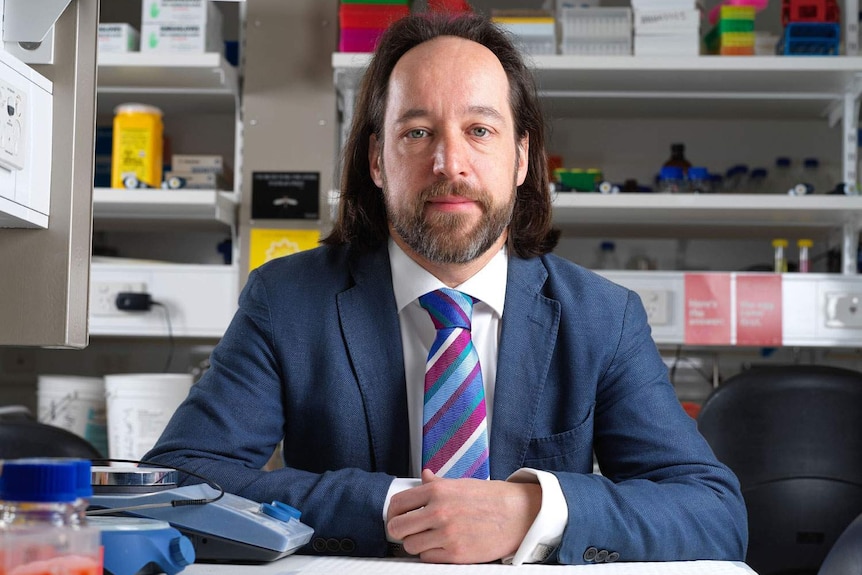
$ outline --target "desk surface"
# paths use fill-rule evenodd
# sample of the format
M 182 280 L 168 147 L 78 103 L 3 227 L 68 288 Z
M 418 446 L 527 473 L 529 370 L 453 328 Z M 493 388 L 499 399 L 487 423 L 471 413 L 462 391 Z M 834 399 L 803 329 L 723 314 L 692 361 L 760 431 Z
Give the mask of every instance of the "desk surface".
M 429 565 L 410 559 L 375 559 L 303 556 L 294 555 L 268 564 L 253 566 L 198 564 L 190 566 L 181 573 L 185 575 L 328 575 L 335 573 L 349 573 L 353 575 L 441 575 L 505 574 L 558 575 L 568 574 L 619 575 L 757 575 L 745 563 L 711 561 L 676 562 L 666 563 L 617 563 L 579 566 L 525 565 L 515 568 L 508 565 L 493 564 L 457 566 L 449 565 Z

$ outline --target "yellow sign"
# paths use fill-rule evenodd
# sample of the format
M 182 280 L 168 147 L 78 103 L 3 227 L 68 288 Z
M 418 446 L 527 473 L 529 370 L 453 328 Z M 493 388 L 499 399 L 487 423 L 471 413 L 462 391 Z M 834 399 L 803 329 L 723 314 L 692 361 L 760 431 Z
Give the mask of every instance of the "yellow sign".
M 274 229 L 266 229 L 254 228 L 251 230 L 250 243 L 249 272 L 250 271 L 271 260 L 312 248 L 317 247 L 320 237 L 320 230 Z

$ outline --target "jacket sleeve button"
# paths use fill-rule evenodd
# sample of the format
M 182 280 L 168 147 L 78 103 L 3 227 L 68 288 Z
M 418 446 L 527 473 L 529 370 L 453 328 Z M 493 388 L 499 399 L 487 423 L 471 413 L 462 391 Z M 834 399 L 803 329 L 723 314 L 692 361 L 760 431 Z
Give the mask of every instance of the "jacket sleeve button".
M 620 556 L 618 552 L 611 552 L 608 556 L 606 562 L 610 563 L 614 562 L 618 560 Z
M 585 561 L 590 562 L 594 561 L 598 552 L 597 547 L 588 547 L 584 553 L 583 558 Z
M 316 552 L 321 553 L 326 550 L 326 540 L 320 537 L 315 537 L 312 542 L 312 549 Z
M 595 562 L 598 563 L 604 563 L 607 559 L 609 555 L 608 551 L 603 549 L 603 550 L 598 551 L 595 558 Z
M 355 549 L 356 546 L 354 540 L 347 538 L 345 538 L 340 540 L 340 548 L 342 552 L 348 553 L 352 553 Z

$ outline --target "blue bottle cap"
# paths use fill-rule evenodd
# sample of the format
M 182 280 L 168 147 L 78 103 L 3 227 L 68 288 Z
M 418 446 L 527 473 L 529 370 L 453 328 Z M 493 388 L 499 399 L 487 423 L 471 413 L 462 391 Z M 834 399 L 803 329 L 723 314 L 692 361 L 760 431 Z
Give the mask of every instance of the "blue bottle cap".
M 77 483 L 78 471 L 71 459 L 34 459 L 6 460 L 0 470 L 3 480 L 0 486 L 0 499 L 8 501 L 21 502 L 73 502 L 77 496 Z
M 91 461 L 84 459 L 72 459 L 71 461 L 76 470 L 76 491 L 77 497 L 85 499 L 89 498 L 93 495 L 91 469 Z
M 814 157 L 804 158 L 804 167 L 809 168 L 815 168 L 819 167 L 819 159 Z
M 707 168 L 698 166 L 689 167 L 687 174 L 690 180 L 709 180 L 709 174 Z
M 683 179 L 684 175 L 683 168 L 676 166 L 665 166 L 660 169 L 659 175 L 659 179 Z
M 615 243 L 611 241 L 604 241 L 600 243 L 600 249 L 603 251 L 615 250 Z
M 788 157 L 783 156 L 781 157 L 777 157 L 775 161 L 775 166 L 785 168 L 790 166 L 791 164 L 791 159 Z
M 767 170 L 764 168 L 755 168 L 751 170 L 750 175 L 751 178 L 766 178 L 767 176 Z

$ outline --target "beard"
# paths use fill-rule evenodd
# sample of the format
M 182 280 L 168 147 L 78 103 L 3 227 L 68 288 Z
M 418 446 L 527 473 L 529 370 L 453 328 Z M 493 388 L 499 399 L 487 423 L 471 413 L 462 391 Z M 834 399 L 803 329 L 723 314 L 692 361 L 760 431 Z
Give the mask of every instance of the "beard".
M 392 203 L 384 173 L 384 197 L 387 215 L 391 227 L 413 251 L 425 259 L 438 264 L 463 264 L 472 261 L 487 251 L 498 240 L 510 223 L 512 218 L 517 187 L 513 180 L 513 188 L 508 201 L 500 205 L 494 205 L 491 194 L 463 183 L 437 182 L 422 190 L 413 203 L 399 206 Z M 470 222 L 474 216 L 461 213 L 434 212 L 426 214 L 426 204 L 430 199 L 442 196 L 458 196 L 474 201 L 479 205 L 482 213 L 480 219 L 471 227 Z

